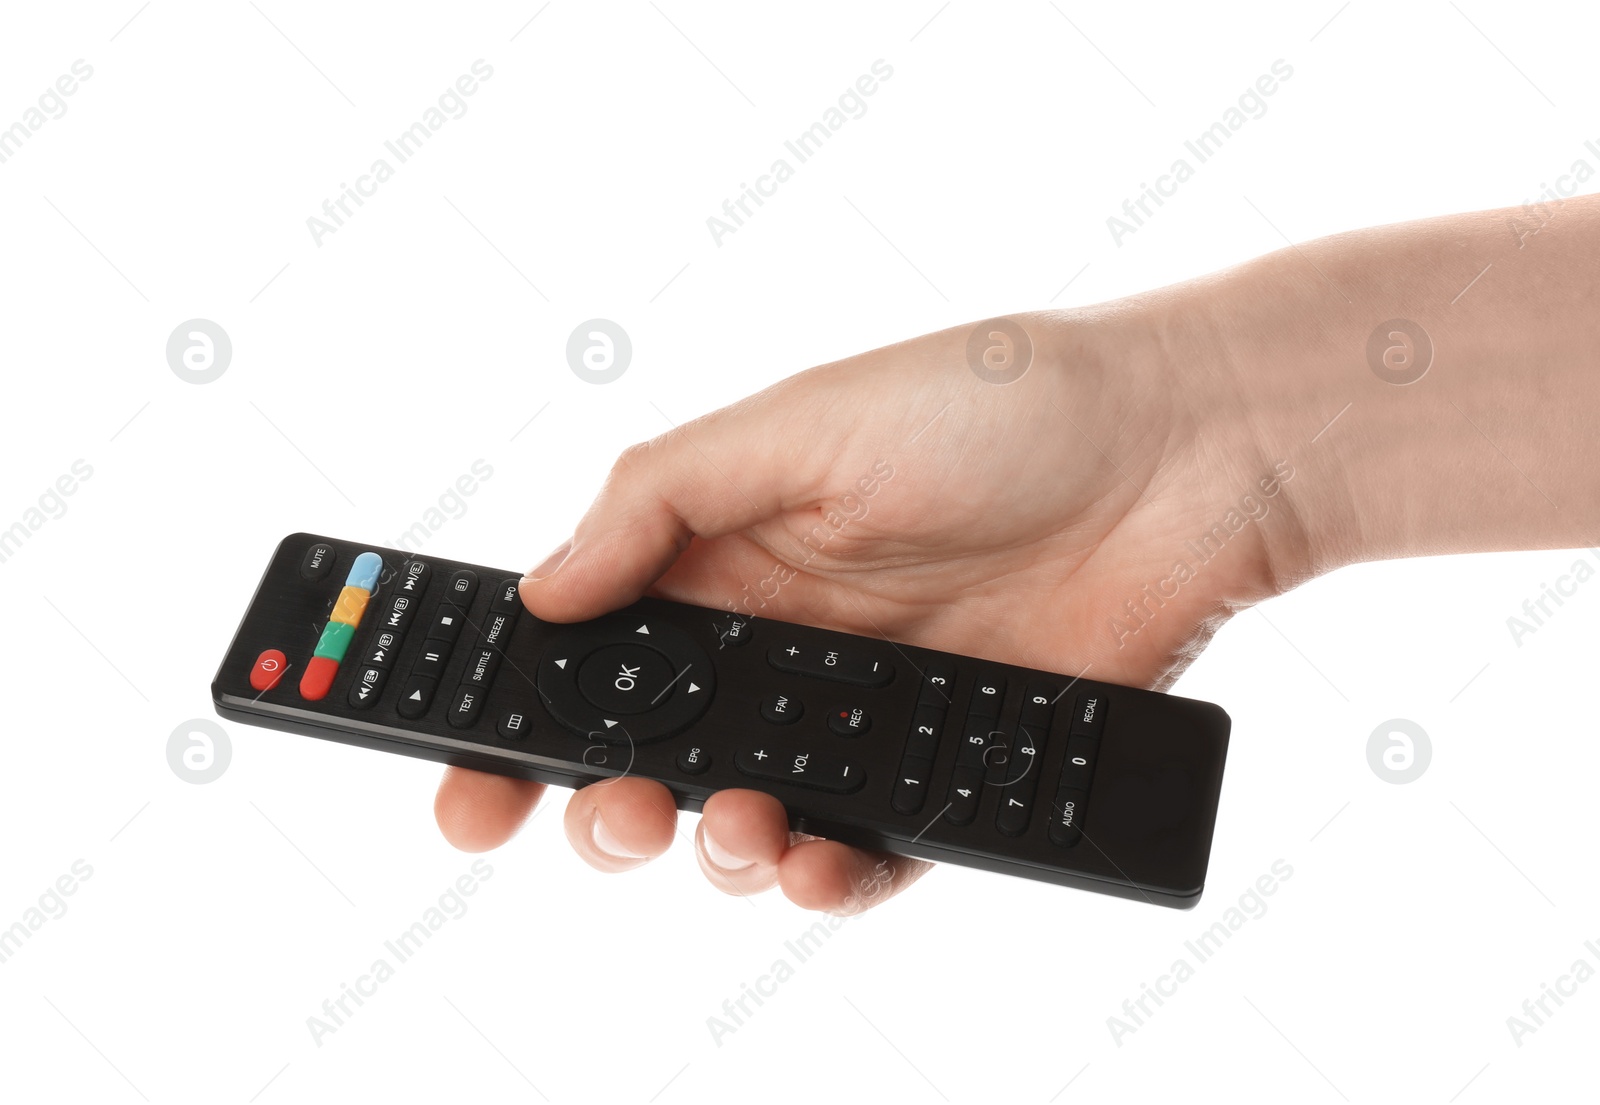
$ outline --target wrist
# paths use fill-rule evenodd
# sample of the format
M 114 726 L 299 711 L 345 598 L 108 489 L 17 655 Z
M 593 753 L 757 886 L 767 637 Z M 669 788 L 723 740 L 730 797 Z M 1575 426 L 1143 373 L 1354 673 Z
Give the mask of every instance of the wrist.
M 1585 504 L 1600 500 L 1600 467 L 1594 463 L 1593 424 L 1600 411 L 1591 371 L 1600 329 L 1592 304 L 1600 285 L 1593 257 L 1600 240 L 1599 200 L 1566 210 L 1562 236 L 1541 240 L 1537 258 L 1505 236 L 1506 212 L 1484 212 L 1351 232 L 1292 247 L 1156 296 L 1178 349 L 1196 349 L 1211 394 L 1194 397 L 1221 453 L 1254 467 L 1286 461 L 1294 468 L 1274 517 L 1263 521 L 1265 555 L 1284 587 L 1352 562 L 1396 557 L 1587 545 L 1600 535 Z
M 1320 494 L 1306 477 L 1305 454 L 1294 443 L 1306 410 L 1323 406 L 1322 384 L 1313 373 L 1280 371 L 1288 362 L 1263 337 L 1274 332 L 1260 308 L 1261 292 L 1249 274 L 1236 271 L 1142 294 L 1112 306 L 1110 339 L 1126 367 L 1132 388 L 1165 412 L 1164 450 L 1149 494 L 1170 507 L 1182 533 L 1181 554 L 1190 562 L 1204 561 L 1203 577 L 1214 601 L 1225 606 L 1248 605 L 1280 594 L 1312 577 L 1359 558 L 1337 535 L 1354 531 L 1339 519 L 1340 503 Z

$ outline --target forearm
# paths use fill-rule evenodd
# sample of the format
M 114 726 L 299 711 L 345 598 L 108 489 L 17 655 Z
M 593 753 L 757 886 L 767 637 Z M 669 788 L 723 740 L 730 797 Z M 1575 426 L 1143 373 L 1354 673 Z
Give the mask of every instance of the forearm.
M 1296 472 L 1283 497 L 1288 508 L 1266 527 L 1279 568 L 1298 578 L 1352 562 L 1412 555 L 1592 545 L 1600 537 L 1600 197 L 1589 195 L 1546 210 L 1544 224 L 1520 209 L 1463 214 L 1342 234 L 1271 254 L 1220 276 L 1148 296 L 1164 346 L 1212 351 L 1199 397 L 1221 438 L 1249 458 L 1247 473 L 1286 459 Z M 1398 318 L 1416 326 L 1382 325 Z

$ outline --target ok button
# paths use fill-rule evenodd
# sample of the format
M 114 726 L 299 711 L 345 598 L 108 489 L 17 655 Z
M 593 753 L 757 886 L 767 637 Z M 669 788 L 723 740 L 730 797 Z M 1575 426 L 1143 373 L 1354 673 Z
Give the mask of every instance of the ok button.
M 642 713 L 663 704 L 671 695 L 676 671 L 666 657 L 650 648 L 632 644 L 619 644 L 600 648 L 583 661 L 578 677 L 578 686 L 585 699 L 604 711 L 622 714 Z

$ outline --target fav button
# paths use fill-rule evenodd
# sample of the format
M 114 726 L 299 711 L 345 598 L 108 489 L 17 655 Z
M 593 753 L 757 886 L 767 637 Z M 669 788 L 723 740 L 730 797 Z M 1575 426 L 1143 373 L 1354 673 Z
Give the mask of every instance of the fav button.
M 798 700 L 786 694 L 773 694 L 764 699 L 761 705 L 761 716 L 773 724 L 785 724 L 799 720 L 803 713 L 803 704 Z
M 253 689 L 263 693 L 273 689 L 281 678 L 287 665 L 286 656 L 282 651 L 275 649 L 264 650 L 257 658 L 250 672 L 250 683 Z

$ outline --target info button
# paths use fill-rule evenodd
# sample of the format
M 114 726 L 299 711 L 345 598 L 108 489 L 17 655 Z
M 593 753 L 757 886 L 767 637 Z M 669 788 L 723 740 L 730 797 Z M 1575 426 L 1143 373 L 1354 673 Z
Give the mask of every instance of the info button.
M 633 644 L 619 644 L 599 648 L 584 661 L 578 675 L 578 686 L 585 699 L 603 711 L 620 714 L 642 713 L 664 703 L 670 695 L 677 672 L 665 656 L 651 648 Z

